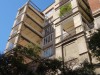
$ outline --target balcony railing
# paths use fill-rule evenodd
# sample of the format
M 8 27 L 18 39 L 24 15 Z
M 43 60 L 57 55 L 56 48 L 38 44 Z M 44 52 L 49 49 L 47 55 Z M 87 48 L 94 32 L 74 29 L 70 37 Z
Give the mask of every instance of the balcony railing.
M 21 15 L 17 17 L 15 21 L 15 25 L 19 25 L 19 24 L 21 21 L 22 15 Z
M 55 19 L 54 20 L 45 22 L 45 26 L 47 26 L 49 24 L 53 25 L 53 21 L 54 22 L 60 19 L 61 20 L 56 23 L 57 24 L 59 22 L 64 20 L 65 19 L 66 19 L 73 14 L 72 9 L 71 10 L 67 12 L 63 15 L 58 17 Z
M 62 19 L 66 18 L 72 14 L 72 10 L 71 10 L 67 12 L 62 16 L 59 18 Z
M 71 0 L 63 0 L 65 1 L 61 1 L 54 6 L 60 5 L 60 6 L 68 2 L 69 1 Z
M 57 37 L 55 38 L 59 40 L 57 40 L 58 42 L 56 43 L 64 42 L 62 41 L 68 40 L 75 37 L 76 36 L 82 33 L 84 33 L 85 30 L 82 30 L 81 27 L 83 25 L 81 25 L 77 27 L 72 29 L 69 31 L 64 31 L 64 33 L 63 33 Z M 80 30 L 79 31 L 79 29 L 80 29 Z M 78 30 L 78 31 L 77 32 L 77 30 Z
M 76 33 L 76 29 L 72 29 L 72 30 L 61 35 L 61 39 L 64 40 L 69 38 L 75 35 Z
M 40 12 L 41 12 L 40 8 L 38 7 L 30 0 L 28 3 L 35 9 Z
M 13 49 L 14 48 L 14 44 L 10 42 L 9 43 L 9 44 L 6 50 L 7 51 L 9 51 Z
M 13 32 L 10 37 L 12 38 L 12 37 L 16 36 L 17 32 L 17 30 Z

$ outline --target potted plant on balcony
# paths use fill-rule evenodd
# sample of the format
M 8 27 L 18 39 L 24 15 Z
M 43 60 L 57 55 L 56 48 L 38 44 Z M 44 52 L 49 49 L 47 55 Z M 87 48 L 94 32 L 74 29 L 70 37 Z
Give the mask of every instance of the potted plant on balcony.
M 60 14 L 58 15 L 62 16 L 68 12 L 72 9 L 71 3 L 68 3 L 60 7 Z

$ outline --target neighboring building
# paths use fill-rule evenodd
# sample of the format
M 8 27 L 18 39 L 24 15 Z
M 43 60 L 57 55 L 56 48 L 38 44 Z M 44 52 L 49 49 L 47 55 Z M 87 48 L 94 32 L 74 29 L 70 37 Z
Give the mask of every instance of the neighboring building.
M 87 42 L 86 32 L 90 30 L 93 26 L 93 24 L 90 24 L 94 21 L 93 20 L 89 5 L 87 1 L 88 0 L 55 0 L 55 1 L 52 5 L 47 8 L 42 12 L 39 11 L 35 5 L 35 7 L 30 4 L 34 4 L 30 1 L 27 3 L 20 9 L 19 10 L 11 32 L 10 37 L 7 44 L 6 48 L 6 52 L 10 50 L 16 46 L 16 44 L 21 44 L 19 45 L 25 46 L 29 43 L 32 43 L 38 45 L 42 50 L 42 57 L 47 58 L 64 58 L 62 59 L 66 62 L 71 61 L 82 62 L 86 59 L 90 61 L 89 53 L 88 49 Z
M 100 0 L 88 0 L 91 8 L 94 19 L 95 27 L 96 29 L 100 28 Z
M 100 0 L 88 0 L 91 8 L 94 19 L 94 30 L 97 29 L 99 29 L 100 27 Z M 95 68 L 97 68 L 95 70 L 97 74 L 100 74 L 100 67 L 96 66 L 100 63 L 95 57 L 92 57 L 92 63 L 95 64 Z

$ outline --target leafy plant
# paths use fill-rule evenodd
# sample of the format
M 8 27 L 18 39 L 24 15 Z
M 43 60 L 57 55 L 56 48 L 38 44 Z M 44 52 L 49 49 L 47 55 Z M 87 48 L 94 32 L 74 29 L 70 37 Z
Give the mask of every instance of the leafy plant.
M 33 60 L 31 58 L 31 57 L 38 58 L 39 57 L 40 49 L 39 47 L 34 45 L 35 46 L 29 46 L 28 48 L 20 46 L 21 45 L 19 45 L 14 48 L 14 49 L 3 55 L 0 55 L 0 75 L 35 75 L 31 73 L 33 72 L 29 70 L 31 69 L 29 69 L 27 63 L 25 63 L 26 59 L 28 63 L 30 63 L 27 59 Z
M 60 16 L 63 16 L 64 14 L 72 9 L 71 3 L 68 3 L 60 7 Z
M 99 60 L 100 62 L 100 29 L 98 29 L 97 32 L 94 33 L 91 37 L 88 43 L 89 43 L 89 47 L 91 51 L 93 56 L 97 58 L 97 60 Z

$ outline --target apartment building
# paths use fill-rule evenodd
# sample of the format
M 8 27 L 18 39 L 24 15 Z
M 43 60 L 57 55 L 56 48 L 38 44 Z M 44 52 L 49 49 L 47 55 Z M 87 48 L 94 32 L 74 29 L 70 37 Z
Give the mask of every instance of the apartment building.
M 73 61 L 80 62 L 80 63 L 84 61 L 86 59 L 90 61 L 91 59 L 89 55 L 89 52 L 87 42 L 87 37 L 86 33 L 92 28 L 93 28 L 93 23 L 92 25 L 93 20 L 89 5 L 87 0 L 55 0 L 55 2 L 53 3 L 47 8 L 45 10 L 41 12 L 36 5 L 35 5 L 30 1 L 29 1 L 21 8 L 19 10 L 17 14 L 16 19 L 13 26 L 8 42 L 6 48 L 6 52 L 10 50 L 16 46 L 18 44 L 23 46 L 27 46 L 27 44 L 32 43 L 38 45 L 41 49 L 41 57 L 46 58 L 57 58 L 63 60 L 65 61 L 63 62 Z
M 63 59 L 65 62 L 70 61 L 75 61 L 73 60 L 81 62 L 86 59 L 89 60 L 90 60 L 90 58 L 88 52 L 87 40 L 86 35 L 86 31 L 90 30 L 93 26 L 92 22 L 93 20 L 90 9 L 89 5 L 87 1 L 88 0 L 55 0 L 55 3 L 54 3 L 50 6 L 44 11 L 43 12 L 48 21 L 45 21 L 50 23 L 46 23 L 46 24 L 44 28 L 45 37 L 43 38 L 44 40 L 44 45 L 45 51 L 43 51 L 48 53 L 46 57 L 50 54 L 51 55 L 53 55 L 53 57 L 58 58 L 62 58 L 63 56 Z M 52 36 L 52 38 L 55 38 L 53 39 L 49 42 L 48 43 L 49 39 L 49 36 L 53 35 Z M 51 34 L 48 33 L 50 28 L 51 28 L 55 31 L 51 31 Z M 46 37 L 46 31 L 49 35 L 47 35 Z M 55 51 L 50 51 L 50 49 L 53 50 Z M 64 9 L 69 9 L 65 11 Z M 46 41 L 46 45 L 45 43 Z M 45 56 L 45 53 L 44 54 Z
M 40 10 L 35 4 L 30 1 L 29 0 L 26 4 L 19 9 L 17 15 L 15 19 L 14 24 L 12 28 L 12 30 L 9 38 L 8 41 L 5 52 L 6 52 L 14 48 L 15 47 L 17 46 L 15 45 L 20 45 L 26 47 L 30 43 L 38 45 L 39 47 L 43 47 L 41 45 L 43 36 L 42 34 L 44 22 L 44 16 L 40 11 Z
M 96 29 L 100 28 L 100 21 L 99 23 L 100 19 L 100 0 L 88 0 L 91 8 L 94 19 L 95 26 L 94 24 L 95 28 Z

